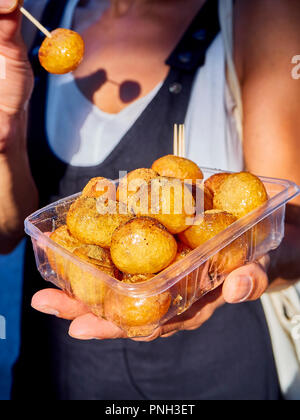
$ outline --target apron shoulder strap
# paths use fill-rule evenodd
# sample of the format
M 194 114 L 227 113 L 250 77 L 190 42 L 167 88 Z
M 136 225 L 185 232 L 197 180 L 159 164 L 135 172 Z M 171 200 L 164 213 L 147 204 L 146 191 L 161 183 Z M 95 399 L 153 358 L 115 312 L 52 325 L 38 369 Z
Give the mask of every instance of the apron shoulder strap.
M 207 0 L 190 25 L 180 41 L 167 60 L 166 64 L 173 68 L 183 71 L 192 72 L 196 70 L 205 64 L 205 58 L 207 50 L 214 40 L 216 36 L 220 31 L 219 16 L 218 14 L 219 0 Z

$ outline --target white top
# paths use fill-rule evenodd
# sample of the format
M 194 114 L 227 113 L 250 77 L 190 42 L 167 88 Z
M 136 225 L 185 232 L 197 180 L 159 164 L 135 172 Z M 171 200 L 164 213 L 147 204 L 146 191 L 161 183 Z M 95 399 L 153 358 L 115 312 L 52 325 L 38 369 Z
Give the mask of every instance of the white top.
M 88 100 L 77 87 L 72 74 L 60 76 L 50 75 L 46 116 L 46 128 L 49 144 L 52 150 L 61 160 L 74 166 L 86 167 L 100 164 L 117 145 L 124 135 L 141 114 L 159 90 L 161 83 L 146 96 L 133 102 L 118 114 L 110 114 L 102 111 Z M 214 41 L 207 52 L 206 63 L 197 73 L 186 118 L 187 156 L 195 161 L 201 166 L 206 166 L 226 170 L 239 171 L 243 169 L 243 150 L 241 141 L 238 136 L 233 115 L 234 102 L 227 86 L 225 72 L 225 52 L 221 33 Z M 69 0 L 60 27 L 79 29 L 88 22 L 77 22 L 73 25 L 75 8 L 80 0 Z M 88 7 L 95 8 L 90 17 L 91 21 L 99 18 L 108 5 L 109 0 L 90 0 Z

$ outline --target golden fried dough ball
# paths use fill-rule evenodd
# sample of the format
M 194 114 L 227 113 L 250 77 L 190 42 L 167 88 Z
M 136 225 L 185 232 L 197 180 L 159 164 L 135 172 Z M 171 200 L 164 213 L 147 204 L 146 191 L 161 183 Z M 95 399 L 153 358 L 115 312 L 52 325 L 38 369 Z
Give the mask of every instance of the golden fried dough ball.
M 82 196 L 87 197 L 94 198 L 98 198 L 104 195 L 107 199 L 114 200 L 116 199 L 116 188 L 115 184 L 111 181 L 105 178 L 101 177 L 95 177 L 97 178 L 92 178 L 82 191 Z
M 70 252 L 72 252 L 77 248 L 82 245 L 80 241 L 79 241 L 70 234 L 66 225 L 63 225 L 50 234 L 50 238 L 55 242 Z
M 239 219 L 263 204 L 269 199 L 265 187 L 259 178 L 247 172 L 242 172 L 240 173 L 227 175 L 223 180 L 219 189 L 215 192 L 214 201 L 214 207 L 227 211 L 233 214 Z M 267 238 L 271 230 L 271 222 L 269 218 L 264 219 L 264 220 L 250 230 L 252 246 L 257 246 Z
M 213 281 L 219 276 L 229 274 L 229 273 L 245 264 L 247 262 L 248 250 L 248 244 L 249 242 L 247 233 L 238 238 L 226 247 L 221 250 L 217 255 L 211 258 L 210 262 L 211 262 L 209 270 L 211 279 Z
M 178 235 L 181 241 L 192 249 L 196 248 L 212 238 L 217 234 L 225 229 L 238 219 L 234 216 L 225 212 L 217 210 L 210 210 L 201 215 L 196 218 L 194 225 L 190 227 L 185 231 Z
M 153 219 L 144 217 L 140 217 L 131 220 L 117 229 L 112 235 L 111 248 L 111 256 L 114 263 L 122 272 L 130 274 L 155 274 L 169 266 L 176 256 L 177 248 L 177 243 L 173 236 L 159 223 Z
M 128 212 L 126 206 L 112 200 L 108 200 L 102 201 L 101 198 L 79 197 L 71 206 L 67 215 L 67 226 L 72 235 L 83 243 L 98 245 L 105 248 L 109 248 L 111 243 L 111 238 L 113 233 L 117 227 L 131 219 L 134 215 Z
M 46 37 L 41 46 L 39 52 L 39 59 L 41 64 L 49 73 L 58 74 L 65 74 L 74 71 L 79 65 L 83 59 L 85 46 L 82 37 L 77 33 L 68 29 L 59 28 L 51 32 L 51 37 Z
M 74 249 L 74 254 L 80 258 L 88 262 L 91 260 L 93 264 L 105 267 L 116 269 L 116 268 L 113 263 L 111 258 L 110 251 L 107 249 L 94 245 L 87 245 L 83 244 L 75 250 Z M 113 276 L 119 278 L 119 275 Z
M 67 250 L 72 253 L 78 247 L 82 246 L 82 243 L 72 236 L 68 230 L 67 226 L 63 225 L 57 229 L 52 233 L 51 233 L 50 237 L 53 241 Z M 67 273 L 68 269 L 67 265 L 69 261 L 59 253 L 54 251 L 50 248 L 47 249 L 47 254 L 49 262 L 52 268 L 63 280 L 67 280 Z
M 105 317 L 116 324 L 121 328 L 126 330 L 129 337 L 140 336 L 146 336 L 150 334 L 152 330 L 167 313 L 170 307 L 171 301 L 171 296 L 169 292 L 165 292 L 154 296 L 142 298 L 134 298 L 111 290 L 106 293 L 104 308 Z
M 84 267 L 82 268 L 78 265 L 70 262 L 68 269 L 68 277 L 74 297 L 91 306 L 103 304 L 107 286 L 104 280 L 101 280 L 101 274 L 95 275 L 90 272 Z M 116 278 L 120 278 L 120 273 L 114 265 L 111 260 L 109 251 L 100 247 L 91 245 L 85 245 L 74 250 L 74 255 L 81 259 L 83 262 L 91 264 L 100 272 L 107 274 L 112 277 Z M 100 314 L 98 309 L 97 314 Z
M 203 215 L 198 217 L 194 225 L 179 235 L 181 241 L 194 249 L 203 244 L 224 230 L 238 219 L 234 216 L 224 211 L 210 210 Z M 223 249 L 215 256 L 211 260 L 211 272 L 219 274 L 228 273 L 242 265 L 246 262 L 248 251 L 248 235 L 243 235 Z
M 185 185 L 183 181 L 173 178 L 159 177 L 154 179 L 146 186 L 141 187 L 140 195 L 140 199 L 135 201 L 131 201 L 132 209 L 136 215 L 148 216 L 156 219 L 166 227 L 170 233 L 175 234 L 182 232 L 192 224 L 193 217 L 195 213 L 195 202 L 189 187 Z
M 124 273 L 122 279 L 123 282 L 128 283 L 134 284 L 139 283 L 145 282 L 149 280 L 154 277 L 154 274 L 128 274 Z
M 162 175 L 160 176 L 177 178 L 183 180 L 191 180 L 193 184 L 198 180 L 203 180 L 203 174 L 200 168 L 191 160 L 173 155 L 166 155 L 155 161 L 152 166 L 152 169 Z
M 213 175 L 205 181 L 205 188 L 211 192 L 212 197 L 214 197 L 215 194 L 220 188 L 225 179 L 227 179 L 230 174 L 225 172 L 223 173 L 218 173 Z
M 156 178 L 159 174 L 151 169 L 144 168 L 140 168 L 128 173 L 127 175 L 120 180 L 119 186 L 117 190 L 117 200 L 127 204 L 130 200 L 130 197 L 137 193 L 141 186 L 148 184 L 152 179 Z
M 247 172 L 240 172 L 242 173 L 231 174 L 223 181 L 220 189 L 215 192 L 214 199 L 214 208 L 226 211 L 237 217 L 238 219 L 244 216 L 263 204 L 269 199 L 264 185 L 259 178 Z

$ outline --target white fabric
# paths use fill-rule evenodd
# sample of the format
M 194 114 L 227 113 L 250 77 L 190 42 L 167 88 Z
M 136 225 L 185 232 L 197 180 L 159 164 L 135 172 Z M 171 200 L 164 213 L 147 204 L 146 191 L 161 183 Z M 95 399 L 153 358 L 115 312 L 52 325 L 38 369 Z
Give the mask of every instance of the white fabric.
M 69 74 L 64 76 L 50 76 L 47 111 L 46 116 L 46 126 L 49 143 L 54 153 L 63 161 L 75 166 L 91 166 L 99 164 L 108 156 L 151 101 L 159 89 L 161 84 L 146 96 L 134 102 L 118 114 L 109 114 L 101 111 L 82 94 L 74 81 L 73 76 Z M 186 121 L 187 139 L 187 156 L 196 161 L 199 165 L 214 167 L 226 170 L 238 171 L 243 169 L 243 151 L 232 116 L 234 105 L 226 85 L 225 68 L 225 54 L 221 35 L 219 35 L 208 51 L 205 66 L 199 70 L 195 81 Z M 60 25 L 71 29 L 76 5 L 79 0 L 70 0 Z M 107 0 L 90 0 L 99 3 L 99 17 L 107 5 Z M 170 132 L 170 142 L 172 137 Z
M 160 85 L 154 89 L 151 93 L 137 101 L 132 103 L 118 114 L 111 114 L 103 112 L 89 101 L 82 93 L 77 86 L 71 73 L 63 76 L 50 76 L 48 96 L 48 103 L 46 117 L 46 127 L 49 144 L 53 152 L 62 160 L 74 166 L 91 166 L 96 165 L 102 162 L 118 144 L 120 140 L 137 119 L 142 112 L 151 101 L 160 87 Z M 61 133 L 66 133 L 63 137 L 63 141 L 61 141 Z
M 286 400 L 300 400 L 300 301 L 295 286 L 280 292 L 266 294 L 261 298 L 270 332 L 273 348 L 274 356 L 277 368 L 279 380 L 282 392 Z
M 232 113 L 235 106 L 227 86 L 225 71 L 225 56 L 223 42 L 220 34 L 214 42 L 207 53 L 205 66 L 198 71 L 194 85 L 186 119 L 187 145 L 187 156 L 202 166 L 226 170 L 239 171 L 243 170 L 243 151 L 241 142 L 238 137 Z

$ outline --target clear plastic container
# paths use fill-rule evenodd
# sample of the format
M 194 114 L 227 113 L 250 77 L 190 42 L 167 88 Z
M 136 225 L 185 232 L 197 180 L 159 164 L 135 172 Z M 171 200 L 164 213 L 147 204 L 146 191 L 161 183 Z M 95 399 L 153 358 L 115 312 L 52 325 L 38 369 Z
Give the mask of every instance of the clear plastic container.
M 71 296 L 83 301 L 93 313 L 113 322 L 125 331 L 128 337 L 149 336 L 157 327 L 186 310 L 196 301 L 209 292 L 221 285 L 228 273 L 223 268 L 223 263 L 234 249 L 239 249 L 243 237 L 246 241 L 246 259 L 240 264 L 255 261 L 279 246 L 284 236 L 285 204 L 300 193 L 299 187 L 290 181 L 261 177 L 269 195 L 268 202 L 239 220 L 207 242 L 190 253 L 183 259 L 175 263 L 147 282 L 136 284 L 123 283 L 76 257 L 51 240 L 46 233 L 52 232 L 66 222 L 66 217 L 69 207 L 80 194 L 65 198 L 42 209 L 27 218 L 25 222 L 25 230 L 32 240 L 38 270 L 44 279 L 53 283 Z M 222 171 L 212 169 L 202 168 L 205 178 Z

